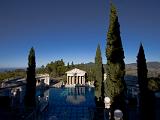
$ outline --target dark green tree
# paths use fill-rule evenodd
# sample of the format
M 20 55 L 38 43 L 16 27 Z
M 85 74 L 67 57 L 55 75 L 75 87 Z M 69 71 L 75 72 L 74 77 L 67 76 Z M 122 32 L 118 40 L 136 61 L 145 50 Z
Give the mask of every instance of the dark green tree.
M 58 60 L 53 62 L 53 61 L 50 63 L 46 65 L 46 70 L 50 75 L 50 76 L 55 78 L 56 77 L 61 77 L 65 74 L 66 70 L 66 67 L 64 62 L 62 58 L 61 60 Z
M 45 74 L 46 72 L 45 66 L 43 65 L 35 71 L 37 72 L 35 73 L 40 74 Z
M 101 54 L 100 45 L 98 44 L 96 52 L 95 61 L 95 77 L 96 75 L 95 84 L 95 96 L 99 102 L 99 98 L 101 98 L 102 92 L 101 94 L 101 90 L 103 78 L 102 72 L 103 68 L 102 63 L 102 59 Z
M 35 97 L 36 93 L 36 84 L 35 71 L 36 67 L 35 56 L 35 52 L 33 46 L 30 50 L 28 58 L 28 62 L 27 75 L 26 82 L 27 80 L 26 87 L 25 102 L 26 107 L 35 107 L 36 105 L 36 101 Z
M 59 77 L 65 74 L 65 62 L 64 64 L 63 59 L 60 60 L 56 61 L 55 61 L 56 75 L 57 76 Z
M 107 35 L 107 44 L 106 48 L 107 66 L 107 79 L 105 83 L 105 96 L 108 96 L 111 100 L 111 109 L 113 110 L 118 108 L 122 110 L 123 112 L 124 102 L 124 94 L 126 86 L 125 83 L 124 78 L 125 72 L 124 53 L 121 39 L 120 32 L 120 26 L 118 21 L 118 17 L 116 8 L 111 2 L 110 13 L 110 18 L 109 29 Z
M 141 120 L 147 120 L 151 119 L 154 120 L 153 109 L 154 97 L 150 90 L 149 92 L 148 85 L 148 81 L 147 76 L 148 72 L 147 67 L 145 55 L 144 51 L 143 46 L 144 45 L 140 44 L 139 53 L 138 51 L 137 60 L 137 69 L 138 81 L 140 92 L 140 114 Z
M 148 86 L 147 73 L 148 73 L 146 61 L 144 50 L 142 45 L 141 43 L 137 57 L 137 69 L 138 81 L 140 90 L 140 94 L 142 95 L 146 95 L 145 94 L 148 90 Z
M 51 77 L 55 77 L 56 76 L 56 72 L 55 63 L 52 61 L 46 65 L 46 70 Z
M 75 66 L 73 62 L 72 60 L 71 66 L 72 70 Z
M 67 70 L 71 69 L 70 68 L 69 61 L 67 64 Z

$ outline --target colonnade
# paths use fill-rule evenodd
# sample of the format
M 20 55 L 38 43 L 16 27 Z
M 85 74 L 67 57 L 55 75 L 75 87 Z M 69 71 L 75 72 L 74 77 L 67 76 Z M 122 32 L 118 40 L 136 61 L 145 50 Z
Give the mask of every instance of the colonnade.
M 81 85 L 85 84 L 85 76 L 67 76 L 67 84 L 71 85 L 76 84 L 80 84 Z

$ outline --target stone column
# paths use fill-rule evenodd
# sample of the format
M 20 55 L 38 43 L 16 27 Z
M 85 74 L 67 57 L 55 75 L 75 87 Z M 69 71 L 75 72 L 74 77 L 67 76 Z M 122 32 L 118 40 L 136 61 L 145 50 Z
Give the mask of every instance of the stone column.
M 78 75 L 76 80 L 77 82 L 78 85 Z
M 70 84 L 72 84 L 72 75 L 70 78 Z
M 75 79 L 73 75 L 72 80 L 72 84 L 74 84 L 74 79 Z
M 71 76 L 69 76 L 69 86 L 71 83 Z
M 69 76 L 67 76 L 67 84 L 69 84 Z
M 83 83 L 83 76 L 81 76 L 81 86 Z
M 83 75 L 81 78 L 81 83 L 83 86 Z
M 85 75 L 83 78 L 83 82 L 85 85 Z
M 81 75 L 79 78 L 79 84 L 81 84 Z
M 78 84 L 78 76 L 76 76 L 76 84 Z

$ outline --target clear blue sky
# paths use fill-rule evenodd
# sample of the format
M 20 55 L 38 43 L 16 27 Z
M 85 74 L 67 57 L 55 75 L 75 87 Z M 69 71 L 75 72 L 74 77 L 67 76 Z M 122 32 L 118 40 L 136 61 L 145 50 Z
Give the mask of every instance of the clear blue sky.
M 72 61 L 75 63 L 82 63 L 93 62 L 94 60 L 96 48 L 98 43 L 100 43 L 102 52 L 103 60 L 106 64 L 105 50 L 106 42 L 106 32 L 108 31 L 109 15 L 109 0 L 0 0 L 0 67 L 27 67 L 27 60 L 29 49 L 33 46 L 36 52 L 36 58 L 37 66 L 45 65 L 49 62 L 63 58 L 66 63 Z M 123 44 L 125 55 L 125 62 L 128 63 L 136 62 L 136 58 L 140 42 L 142 42 L 145 50 L 147 61 L 160 61 L 160 13 L 160 0 L 113 0 L 117 7 L 119 16 L 119 20 L 121 27 L 121 36 Z

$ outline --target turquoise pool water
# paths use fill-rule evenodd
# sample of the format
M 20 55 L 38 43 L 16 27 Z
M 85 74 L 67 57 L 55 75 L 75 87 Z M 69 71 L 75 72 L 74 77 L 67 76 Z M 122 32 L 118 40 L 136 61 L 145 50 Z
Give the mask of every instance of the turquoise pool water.
M 74 88 L 50 88 L 49 91 L 49 105 L 47 110 L 45 114 L 45 119 L 48 120 L 91 120 L 94 114 L 95 105 L 94 98 L 94 90 L 93 88 L 83 87 L 76 87 Z

